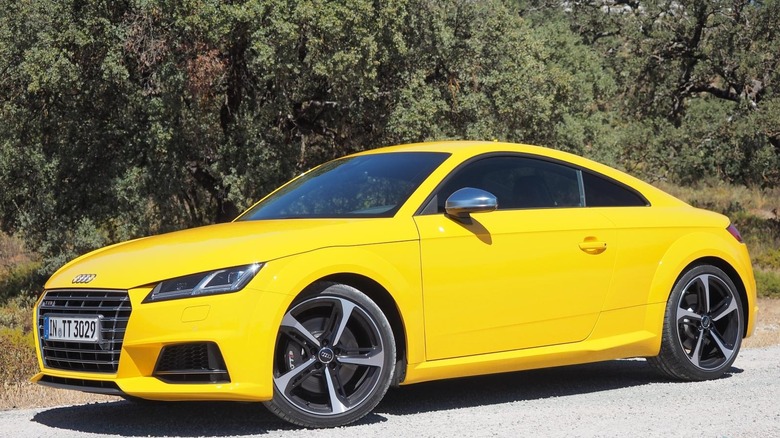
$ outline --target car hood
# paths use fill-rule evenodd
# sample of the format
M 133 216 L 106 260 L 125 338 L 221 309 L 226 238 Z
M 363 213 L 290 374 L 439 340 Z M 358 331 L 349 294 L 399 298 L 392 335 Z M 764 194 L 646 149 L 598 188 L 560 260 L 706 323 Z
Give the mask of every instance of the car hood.
M 79 287 L 126 289 L 152 284 L 165 279 L 222 268 L 269 261 L 291 255 L 327 247 L 372 244 L 416 239 L 417 235 L 412 222 L 408 221 L 408 226 L 401 226 L 396 218 L 366 219 L 312 219 L 245 221 L 207 226 L 138 239 L 99 249 L 75 259 L 58 270 L 46 284 L 46 289 Z M 75 277 L 82 274 L 94 274 L 94 279 L 87 284 L 73 284 Z

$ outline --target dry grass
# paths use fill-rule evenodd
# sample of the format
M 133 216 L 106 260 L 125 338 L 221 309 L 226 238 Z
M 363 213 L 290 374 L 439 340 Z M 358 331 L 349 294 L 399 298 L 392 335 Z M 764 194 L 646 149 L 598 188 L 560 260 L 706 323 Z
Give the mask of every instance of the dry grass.
M 780 215 L 780 187 L 768 188 L 759 188 L 734 185 L 721 182 L 710 182 L 696 186 L 681 186 L 664 183 L 657 183 L 658 187 L 696 206 L 726 213 L 731 213 L 743 211 L 763 219 L 777 219 Z
M 0 232 L 0 276 L 6 275 L 18 266 L 29 263 L 37 259 L 30 251 L 25 248 L 23 242 L 16 238 L 9 236 L 4 233 Z
M 67 405 L 79 405 L 91 403 L 113 401 L 118 400 L 117 397 L 83 393 L 74 391 L 45 387 L 27 382 L 11 384 L 5 383 L 0 389 L 0 410 L 48 407 Z M 744 342 L 743 348 L 760 348 L 780 344 L 780 299 L 759 298 L 758 303 L 760 309 L 755 334 Z
M 766 298 L 758 298 L 758 304 L 759 308 L 757 324 L 753 336 L 745 340 L 743 346 L 745 348 L 758 348 L 776 345 L 780 345 L 780 299 Z

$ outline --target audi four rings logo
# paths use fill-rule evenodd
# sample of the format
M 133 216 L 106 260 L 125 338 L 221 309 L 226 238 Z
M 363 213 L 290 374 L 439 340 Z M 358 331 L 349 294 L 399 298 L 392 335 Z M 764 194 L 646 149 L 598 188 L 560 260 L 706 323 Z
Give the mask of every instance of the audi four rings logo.
M 91 282 L 96 276 L 96 274 L 80 274 L 75 277 L 72 281 L 73 284 L 83 284 Z

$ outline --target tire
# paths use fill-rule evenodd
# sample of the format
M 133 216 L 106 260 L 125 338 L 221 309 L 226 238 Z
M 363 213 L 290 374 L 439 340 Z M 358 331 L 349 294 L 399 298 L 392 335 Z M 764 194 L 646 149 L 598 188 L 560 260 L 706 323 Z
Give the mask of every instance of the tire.
M 658 357 L 648 358 L 648 362 L 664 374 L 675 379 L 690 381 L 699 381 L 719 378 L 730 368 L 738 354 L 744 333 L 742 303 L 734 283 L 721 269 L 710 265 L 700 265 L 689 270 L 677 281 L 667 302 L 660 351 Z
M 315 285 L 313 294 L 307 294 L 290 308 L 283 318 L 277 338 L 274 356 L 274 395 L 272 400 L 264 403 L 267 408 L 282 419 L 297 425 L 313 428 L 342 426 L 358 420 L 373 410 L 384 396 L 391 382 L 396 361 L 395 342 L 389 322 L 378 306 L 366 295 L 354 288 L 342 284 L 323 283 Z

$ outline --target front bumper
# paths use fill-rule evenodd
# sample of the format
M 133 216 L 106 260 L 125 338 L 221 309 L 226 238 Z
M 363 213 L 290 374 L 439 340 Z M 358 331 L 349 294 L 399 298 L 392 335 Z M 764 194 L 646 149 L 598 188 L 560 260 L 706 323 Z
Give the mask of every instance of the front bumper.
M 127 291 L 133 310 L 128 321 L 115 372 L 98 372 L 63 368 L 59 361 L 45 359 L 42 353 L 42 328 L 39 322 L 40 302 L 36 305 L 35 322 L 39 329 L 34 331 L 40 371 L 31 381 L 45 385 L 89 392 L 124 395 L 154 400 L 217 400 L 260 401 L 271 400 L 273 393 L 272 368 L 272 355 L 280 321 L 292 297 L 285 295 L 246 288 L 236 293 L 174 300 L 141 304 L 151 288 L 140 288 Z M 186 359 L 161 361 L 161 354 L 167 346 L 169 353 L 175 350 Z M 210 367 L 198 365 L 208 363 Z

